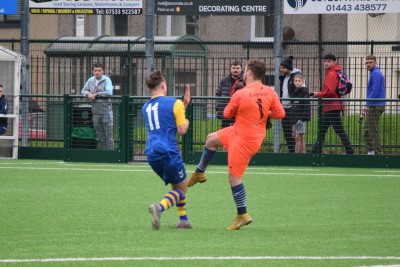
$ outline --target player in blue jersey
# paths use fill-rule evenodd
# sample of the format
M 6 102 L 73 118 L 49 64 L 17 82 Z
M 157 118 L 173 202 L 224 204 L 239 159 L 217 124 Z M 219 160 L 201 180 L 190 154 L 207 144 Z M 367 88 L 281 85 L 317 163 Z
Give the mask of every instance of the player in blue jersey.
M 160 227 L 160 217 L 162 212 L 176 205 L 177 207 L 180 220 L 176 226 L 177 228 L 188 229 L 193 228 L 186 214 L 186 198 L 187 184 L 185 167 L 179 149 L 176 134 L 183 135 L 186 133 L 189 127 L 189 122 L 185 116 L 185 111 L 190 101 L 190 86 L 188 85 L 186 89 L 183 101 L 172 97 L 167 97 L 167 84 L 160 70 L 156 70 L 147 77 L 146 84 L 151 94 L 151 99 L 143 105 L 142 111 L 148 136 L 145 152 L 148 162 L 152 168 L 163 181 L 167 184 L 171 184 L 172 190 L 164 195 L 163 199 L 159 203 L 150 205 L 149 210 L 152 217 L 152 227 L 157 231 Z

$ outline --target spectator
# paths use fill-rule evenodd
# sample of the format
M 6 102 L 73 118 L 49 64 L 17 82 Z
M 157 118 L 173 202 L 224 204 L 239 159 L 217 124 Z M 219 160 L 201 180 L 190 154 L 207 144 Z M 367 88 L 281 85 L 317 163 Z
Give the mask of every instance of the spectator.
M 367 114 L 364 129 L 364 139 L 367 150 L 367 155 L 382 154 L 382 149 L 380 140 L 380 136 L 379 125 L 380 119 L 385 109 L 386 101 L 368 101 L 368 99 L 379 99 L 377 98 L 385 99 L 385 79 L 376 62 L 376 57 L 372 55 L 367 55 L 365 64 L 367 68 L 370 72 L 370 76 L 368 81 L 367 92 L 367 100 L 366 104 L 364 108 L 364 114 Z
M 5 115 L 9 114 L 8 113 L 8 104 L 7 99 L 4 94 L 4 88 L 2 84 L 0 84 L 0 114 Z M 8 122 L 7 118 L 4 118 L 0 117 L 0 135 L 4 135 L 6 133 L 7 129 Z
M 339 82 L 339 78 L 337 72 L 342 70 L 342 67 L 336 63 L 336 56 L 332 54 L 328 54 L 324 56 L 325 77 L 322 90 L 319 92 L 315 92 L 310 95 L 315 98 L 330 98 L 333 100 L 325 101 L 324 100 L 322 110 L 323 111 L 322 118 L 322 129 L 320 133 L 321 143 L 317 141 L 312 150 L 312 153 L 322 153 L 322 147 L 325 140 L 325 136 L 327 131 L 330 126 L 332 126 L 334 130 L 339 136 L 345 148 L 346 154 L 354 154 L 354 151 L 352 147 L 348 137 L 344 129 L 341 118 L 341 112 L 344 111 L 344 106 L 343 101 L 339 101 L 340 97 L 336 91 Z
M 183 229 L 190 229 L 192 226 L 186 214 L 186 198 L 187 184 L 186 173 L 183 161 L 180 154 L 176 134 L 183 135 L 186 133 L 189 127 L 189 122 L 185 117 L 185 110 L 190 101 L 190 89 L 189 85 L 186 89 L 183 101 L 171 97 L 167 97 L 167 87 L 166 82 L 161 72 L 157 70 L 150 74 L 146 81 L 146 84 L 151 94 L 151 99 L 143 106 L 142 110 L 148 137 L 145 152 L 148 162 L 154 171 L 158 174 L 165 184 L 171 184 L 172 190 L 165 194 L 163 198 L 159 203 L 150 205 L 149 210 L 152 216 L 152 228 L 159 231 L 160 225 L 160 219 L 162 212 L 171 208 L 176 205 L 180 218 L 176 227 Z
M 295 115 L 295 119 L 296 123 L 293 126 L 293 133 L 295 140 L 295 153 L 306 153 L 306 150 L 304 140 L 304 136 L 306 129 L 306 122 L 310 120 L 311 115 L 310 106 L 310 101 L 306 100 L 292 100 L 292 106 L 293 112 Z M 309 92 L 308 88 L 304 87 L 304 77 L 300 74 L 296 74 L 294 77 L 294 82 L 296 89 L 293 95 L 294 98 L 304 98 L 309 99 Z
M 295 153 L 295 140 L 292 135 L 292 128 L 296 121 L 296 115 L 293 111 L 291 101 L 287 99 L 293 97 L 296 88 L 294 84 L 294 76 L 297 74 L 301 74 L 301 70 L 293 67 L 293 57 L 291 56 L 282 61 L 280 65 L 280 71 L 282 75 L 279 77 L 280 81 L 280 97 L 287 100 L 282 100 L 282 104 L 285 110 L 286 115 L 281 122 L 284 135 L 287 145 L 289 153 Z
M 95 63 L 92 67 L 93 76 L 89 78 L 81 92 L 82 95 L 87 97 L 92 103 L 92 115 L 93 125 L 96 131 L 97 136 L 99 140 L 101 149 L 110 150 L 114 150 L 113 127 L 113 117 L 112 104 L 110 98 L 104 98 L 113 95 L 113 87 L 111 79 L 104 74 L 104 69 L 103 65 L 99 63 Z
M 230 74 L 221 80 L 216 91 L 216 97 L 231 97 L 236 90 L 235 85 L 243 80 L 243 73 L 242 66 L 241 62 L 236 60 L 231 63 L 230 70 Z M 223 112 L 229 101 L 229 99 L 218 99 L 216 102 L 216 112 L 217 118 L 222 120 L 221 128 L 224 128 L 230 126 L 235 122 L 234 118 L 228 119 L 223 116 Z

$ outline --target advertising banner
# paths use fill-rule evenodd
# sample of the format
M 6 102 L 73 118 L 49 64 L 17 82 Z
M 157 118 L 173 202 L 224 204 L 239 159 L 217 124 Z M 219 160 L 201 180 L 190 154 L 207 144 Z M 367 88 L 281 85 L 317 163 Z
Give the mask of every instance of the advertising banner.
M 284 0 L 284 14 L 342 14 L 365 13 L 400 13 L 400 0 L 330 0 Z
M 16 15 L 18 12 L 17 6 L 18 2 L 18 0 L 2 0 L 4 1 L 0 1 L 0 15 Z
M 247 1 L 239 0 L 203 0 L 181 1 L 175 1 L 155 0 L 155 13 L 158 15 L 264 15 L 272 13 L 271 6 L 272 0 L 268 1 L 264 0 L 245 0 Z
M 138 15 L 142 14 L 143 10 L 142 0 L 29 0 L 29 8 L 31 14 L 69 14 L 74 15 L 74 14 L 97 15 Z

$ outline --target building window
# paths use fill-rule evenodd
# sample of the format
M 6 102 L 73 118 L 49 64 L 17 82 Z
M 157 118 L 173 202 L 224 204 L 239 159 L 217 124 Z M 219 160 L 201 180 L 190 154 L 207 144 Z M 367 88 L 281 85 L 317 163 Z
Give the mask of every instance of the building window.
M 20 15 L 0 15 L 0 28 L 18 28 L 20 27 L 21 19 Z
M 115 15 L 113 16 L 114 22 L 114 28 L 115 36 L 128 36 L 128 15 Z
M 191 16 L 186 16 L 186 34 L 197 36 L 198 36 L 199 32 L 199 17 L 198 15 L 195 15 Z
M 188 34 L 198 36 L 199 32 L 199 16 L 193 15 L 195 16 L 168 16 L 167 19 L 167 28 L 166 32 L 167 32 L 166 36 L 179 36 Z
M 274 31 L 274 8 L 273 1 L 269 1 L 271 5 L 269 9 L 270 10 L 269 14 L 265 16 L 251 16 L 251 39 L 254 40 L 258 40 L 273 41 Z

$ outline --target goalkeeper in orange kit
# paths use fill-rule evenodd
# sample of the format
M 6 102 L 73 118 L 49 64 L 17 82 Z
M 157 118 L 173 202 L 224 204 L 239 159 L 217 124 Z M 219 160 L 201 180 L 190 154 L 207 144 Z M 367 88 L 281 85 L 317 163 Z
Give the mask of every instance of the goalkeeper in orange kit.
M 242 177 L 252 157 L 259 151 L 266 134 L 266 123 L 269 116 L 273 119 L 281 119 L 285 116 L 285 112 L 279 98 L 273 89 L 265 85 L 261 82 L 266 72 L 266 67 L 264 62 L 259 60 L 249 60 L 245 68 L 244 76 L 244 80 L 246 87 L 236 92 L 232 97 L 224 112 L 224 118 L 235 118 L 234 125 L 209 134 L 207 137 L 204 150 L 199 164 L 189 180 L 188 188 L 199 182 L 201 183 L 206 181 L 205 171 L 210 162 L 213 158 L 218 147 L 224 147 L 228 153 L 228 164 L 229 180 L 233 196 L 237 209 L 237 214 L 232 225 L 227 228 L 229 230 L 237 230 L 253 221 L 251 217 L 247 212 L 246 201 L 246 192 L 242 181 Z

